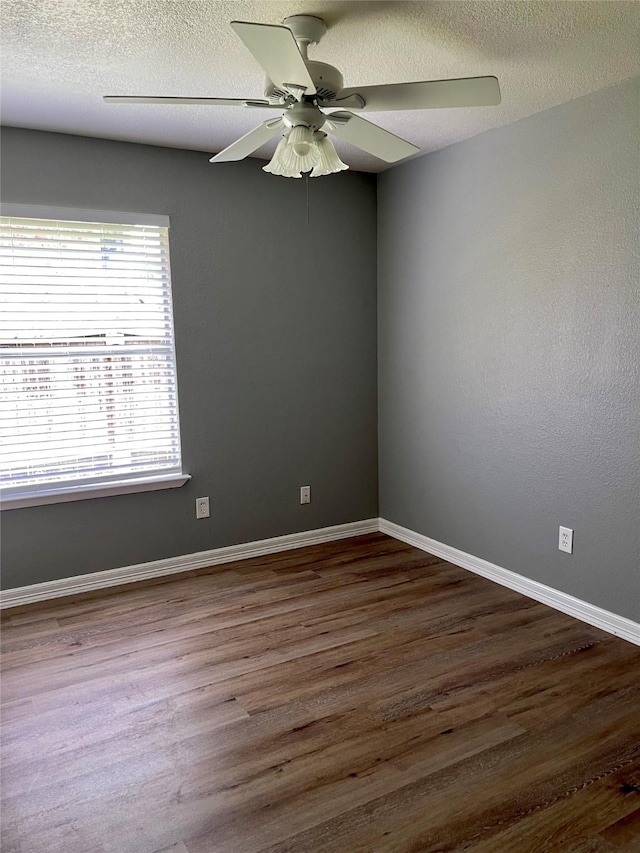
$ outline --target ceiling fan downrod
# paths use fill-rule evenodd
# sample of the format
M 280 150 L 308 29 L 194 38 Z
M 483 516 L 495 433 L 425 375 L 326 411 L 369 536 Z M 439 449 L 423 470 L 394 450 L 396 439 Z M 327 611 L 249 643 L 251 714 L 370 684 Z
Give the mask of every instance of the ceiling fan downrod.
M 282 24 L 291 30 L 297 43 L 304 60 L 308 62 L 308 47 L 311 45 L 317 45 L 320 41 L 326 32 L 327 26 L 321 18 L 315 16 L 305 15 L 296 15 L 287 17 L 283 20 Z

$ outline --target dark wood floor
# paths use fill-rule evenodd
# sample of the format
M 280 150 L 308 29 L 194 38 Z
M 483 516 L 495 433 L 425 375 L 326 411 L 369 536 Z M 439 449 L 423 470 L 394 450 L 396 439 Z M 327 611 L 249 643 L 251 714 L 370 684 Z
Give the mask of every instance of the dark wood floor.
M 13 853 L 264 853 L 468 851 L 472 853 L 615 853 L 640 850 L 640 649 L 385 536 L 374 534 L 153 582 L 7 611 L 3 621 L 3 707 L 2 852 Z

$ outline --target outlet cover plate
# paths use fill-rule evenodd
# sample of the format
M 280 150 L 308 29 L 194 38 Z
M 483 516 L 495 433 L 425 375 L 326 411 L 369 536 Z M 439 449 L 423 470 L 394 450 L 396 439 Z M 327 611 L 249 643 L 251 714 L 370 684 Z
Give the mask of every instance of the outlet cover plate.
M 559 545 L 558 543 L 559 550 L 571 554 L 573 550 L 573 529 L 560 526 L 559 529 Z
M 201 519 L 210 518 L 210 510 L 209 497 L 201 497 L 196 499 L 196 518 Z

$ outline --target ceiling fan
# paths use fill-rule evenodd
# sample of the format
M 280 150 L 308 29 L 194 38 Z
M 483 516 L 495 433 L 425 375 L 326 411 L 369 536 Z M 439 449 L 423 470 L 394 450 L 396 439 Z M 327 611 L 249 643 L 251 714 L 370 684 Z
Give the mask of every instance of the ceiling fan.
M 348 168 L 339 158 L 327 136 L 328 132 L 389 163 L 394 163 L 418 152 L 418 147 L 364 119 L 352 111 L 369 112 L 497 105 L 501 99 L 498 79 L 492 76 L 343 88 L 343 79 L 339 70 L 328 64 L 308 59 L 308 46 L 319 43 L 326 30 L 325 22 L 316 16 L 296 15 L 285 18 L 282 26 L 236 21 L 231 22 L 231 26 L 267 74 L 263 99 L 242 99 L 186 97 L 104 96 L 107 103 L 140 103 L 241 106 L 247 108 L 283 109 L 282 116 L 269 118 L 209 160 L 213 163 L 241 160 L 278 135 L 282 138 L 270 163 L 264 167 L 265 171 L 289 177 L 300 177 L 309 171 L 313 177 L 334 173 Z

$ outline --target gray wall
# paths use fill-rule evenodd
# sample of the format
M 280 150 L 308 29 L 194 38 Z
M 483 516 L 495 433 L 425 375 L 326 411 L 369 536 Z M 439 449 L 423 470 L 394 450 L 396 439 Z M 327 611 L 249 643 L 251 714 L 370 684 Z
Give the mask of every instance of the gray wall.
M 386 172 L 378 183 L 380 514 L 385 518 L 632 619 L 640 618 L 639 346 L 640 322 L 638 231 L 640 196 L 639 118 L 640 84 L 634 79 L 482 135 Z M 558 525 L 575 528 L 574 555 L 557 551 Z
M 171 217 L 170 242 L 184 467 L 194 478 L 184 488 L 2 512 L 2 585 L 11 587 L 377 516 L 376 365 L 376 176 L 348 173 L 310 181 L 311 224 L 307 227 L 304 182 L 264 175 L 257 160 L 212 166 L 206 154 L 17 129 L 2 129 L 2 195 L 3 201 L 165 214 Z M 194 498 L 205 494 L 211 496 L 211 520 L 195 521 Z M 312 504 L 299 505 L 299 485 L 312 485 Z

